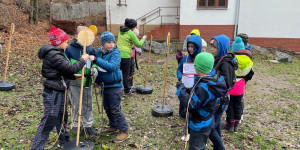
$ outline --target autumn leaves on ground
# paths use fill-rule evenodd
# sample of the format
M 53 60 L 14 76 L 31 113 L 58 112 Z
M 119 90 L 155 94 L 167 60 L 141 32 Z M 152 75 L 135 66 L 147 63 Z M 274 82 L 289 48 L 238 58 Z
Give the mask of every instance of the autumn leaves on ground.
M 300 149 L 300 129 L 299 125 L 300 115 L 300 94 L 300 60 L 295 57 L 292 63 L 286 63 L 274 64 L 267 61 L 273 58 L 273 55 L 263 56 L 254 52 L 254 66 L 255 74 L 253 78 L 247 86 L 247 92 L 245 98 L 245 109 L 244 116 L 239 133 L 231 133 L 223 132 L 223 139 L 227 149 Z M 42 92 L 43 88 L 42 84 L 41 67 L 42 63 L 37 56 L 37 52 L 40 46 L 48 43 L 48 31 L 50 28 L 49 22 L 39 22 L 38 25 L 31 25 L 27 24 L 27 15 L 20 11 L 13 4 L 6 3 L 1 5 L 0 14 L 2 20 L 10 12 L 10 17 L 5 18 L 7 22 L 1 21 L 0 24 L 9 28 L 11 22 L 16 23 L 16 31 L 10 55 L 9 67 L 7 76 L 8 80 L 16 84 L 16 89 L 9 92 L 0 92 L 0 149 L 29 149 L 32 143 L 36 129 L 43 113 L 42 96 Z M 180 139 L 184 132 L 184 121 L 178 117 L 178 100 L 175 94 L 176 73 L 177 63 L 174 54 L 170 54 L 170 58 L 167 81 L 166 94 L 166 102 L 173 107 L 174 113 L 173 117 L 163 118 L 156 118 L 151 115 L 151 107 L 155 104 L 161 103 L 162 99 L 164 67 L 166 58 L 165 55 L 152 55 L 148 79 L 148 84 L 154 87 L 154 93 L 150 95 L 141 95 L 137 94 L 122 97 L 122 107 L 130 127 L 131 138 L 120 144 L 111 143 L 113 136 L 103 135 L 88 138 L 95 143 L 95 149 L 174 149 L 183 149 L 184 143 Z M 144 83 L 144 79 L 146 67 L 147 52 L 144 52 L 139 58 L 140 70 L 136 70 L 134 80 L 136 86 Z M 0 41 L 4 41 L 3 51 L 0 55 L 0 68 L 1 70 L 0 79 L 2 79 L 4 70 L 8 38 L 9 34 L 5 29 L 0 29 Z M 101 128 L 101 120 L 97 110 L 95 97 L 93 109 L 94 115 L 94 126 L 99 132 L 104 128 Z M 51 132 L 47 148 L 54 142 L 57 136 L 55 132 Z M 208 149 L 212 149 L 211 143 L 208 143 Z M 104 127 L 106 127 L 107 121 L 105 116 Z M 72 139 L 75 139 L 76 135 L 72 133 Z M 94 46 L 99 47 L 98 41 Z M 83 140 L 85 135 L 80 135 Z

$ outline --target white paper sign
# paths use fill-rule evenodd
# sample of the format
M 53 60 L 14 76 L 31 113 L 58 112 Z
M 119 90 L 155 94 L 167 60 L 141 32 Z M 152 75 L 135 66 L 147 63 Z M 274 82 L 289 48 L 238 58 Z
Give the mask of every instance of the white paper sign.
M 194 77 L 196 74 L 195 68 L 193 63 L 184 63 L 183 66 L 183 72 L 182 81 L 185 87 L 190 88 L 192 88 L 194 84 Z

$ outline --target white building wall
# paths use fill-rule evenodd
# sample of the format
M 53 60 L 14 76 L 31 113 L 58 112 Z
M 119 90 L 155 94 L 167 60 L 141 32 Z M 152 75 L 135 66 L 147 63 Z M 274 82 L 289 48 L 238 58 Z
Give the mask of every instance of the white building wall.
M 236 0 L 228 0 L 228 8 L 226 9 L 197 9 L 197 0 L 181 0 L 180 7 L 181 7 L 180 20 L 180 25 L 234 25 L 235 17 L 236 4 Z M 248 1 L 252 1 L 250 0 L 245 0 Z
M 175 6 L 173 7 L 178 7 L 180 3 L 180 0 L 127 0 L 127 6 L 121 5 L 123 6 L 118 6 L 119 0 L 107 0 L 106 3 L 107 23 L 109 26 L 110 22 L 110 21 L 109 17 L 111 14 L 111 24 L 124 24 L 125 19 L 127 18 L 131 18 L 136 19 L 142 16 L 158 7 L 170 7 Z M 176 14 L 176 9 L 171 9 L 163 8 L 161 14 Z M 158 13 L 146 18 L 147 19 L 142 21 L 144 22 L 139 22 L 139 24 L 143 23 L 150 20 L 155 17 L 158 16 Z M 149 24 L 160 24 L 161 20 L 162 19 L 158 18 L 148 23 Z M 165 17 L 163 21 L 163 22 L 168 23 L 169 18 Z M 109 14 L 109 7 L 110 9 L 110 15 Z
M 251 37 L 260 37 L 283 38 L 300 38 L 300 27 L 299 29 L 300 21 L 300 10 L 299 8 L 300 4 L 300 0 L 245 0 L 241 0 L 240 7 L 239 27 L 238 30 L 239 33 L 247 33 Z

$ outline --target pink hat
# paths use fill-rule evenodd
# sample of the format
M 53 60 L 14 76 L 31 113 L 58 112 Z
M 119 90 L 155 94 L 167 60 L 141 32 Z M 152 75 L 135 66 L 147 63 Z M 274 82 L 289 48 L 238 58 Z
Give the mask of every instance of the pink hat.
M 52 26 L 50 31 L 49 32 L 49 36 L 51 44 L 51 45 L 56 46 L 57 46 L 63 43 L 68 40 L 68 36 L 64 31 L 60 29 L 55 27 L 56 26 Z

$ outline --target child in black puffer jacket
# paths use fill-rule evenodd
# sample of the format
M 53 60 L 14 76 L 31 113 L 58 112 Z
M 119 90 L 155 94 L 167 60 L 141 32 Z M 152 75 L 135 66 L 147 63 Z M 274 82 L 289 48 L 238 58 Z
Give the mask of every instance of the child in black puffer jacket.
M 64 121 L 67 121 L 67 113 L 65 108 L 65 118 L 63 118 L 64 104 L 64 92 L 68 85 L 68 79 L 75 79 L 74 74 L 82 69 L 85 64 L 85 60 L 89 60 L 89 55 L 85 54 L 74 65 L 65 58 L 64 51 L 68 45 L 67 43 L 68 39 L 68 35 L 62 30 L 53 26 L 49 34 L 51 45 L 45 45 L 40 49 L 38 53 L 38 57 L 43 60 L 42 71 L 42 76 L 47 79 L 43 82 L 44 87 L 43 96 L 44 111 L 44 115 L 36 132 L 34 142 L 31 148 L 32 150 L 37 149 L 44 149 L 46 143 L 49 137 L 49 134 L 55 125 L 58 135 L 61 129 L 65 131 L 66 127 Z M 59 138 L 59 144 L 61 145 L 69 141 L 69 134 L 66 132 L 61 132 Z

